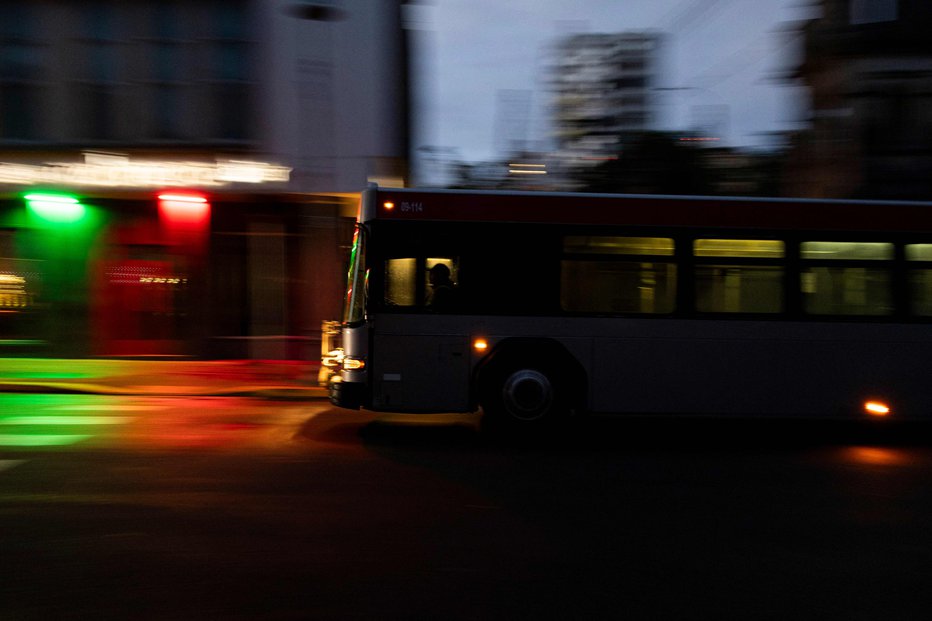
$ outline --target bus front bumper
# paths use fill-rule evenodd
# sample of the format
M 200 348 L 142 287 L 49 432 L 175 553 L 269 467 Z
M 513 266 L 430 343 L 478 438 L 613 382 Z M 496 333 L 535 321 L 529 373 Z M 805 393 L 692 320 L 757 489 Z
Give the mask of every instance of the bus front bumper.
M 332 404 L 339 407 L 349 409 L 359 409 L 363 404 L 364 388 L 365 384 L 361 382 L 347 382 L 334 378 L 329 385 L 329 399 Z

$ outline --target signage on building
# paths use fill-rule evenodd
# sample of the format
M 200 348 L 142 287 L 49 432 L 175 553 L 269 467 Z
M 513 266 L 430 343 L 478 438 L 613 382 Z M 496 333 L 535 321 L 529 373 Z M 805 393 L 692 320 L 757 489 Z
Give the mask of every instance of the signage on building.
M 246 185 L 270 185 L 281 188 L 287 185 L 290 178 L 291 168 L 267 162 L 231 159 L 218 159 L 212 162 L 202 161 L 148 160 L 136 159 L 123 155 L 87 152 L 83 154 L 83 161 L 63 162 L 50 162 L 38 164 L 10 162 L 0 162 L 0 185 L 28 186 L 41 184 L 82 188 L 148 188 L 171 187 L 230 187 Z

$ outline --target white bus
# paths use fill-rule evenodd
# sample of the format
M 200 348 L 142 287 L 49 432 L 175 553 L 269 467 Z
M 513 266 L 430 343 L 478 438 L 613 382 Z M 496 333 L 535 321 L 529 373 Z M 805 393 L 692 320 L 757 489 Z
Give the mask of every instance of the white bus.
M 548 427 L 572 413 L 613 413 L 820 417 L 882 416 L 919 419 L 932 415 L 932 229 L 932 203 L 392 189 L 372 187 L 363 192 L 345 303 L 342 370 L 331 385 L 331 401 L 340 407 L 399 412 L 468 412 L 483 409 L 485 420 L 513 429 Z M 432 303 L 431 271 L 448 271 L 456 294 L 441 308 Z

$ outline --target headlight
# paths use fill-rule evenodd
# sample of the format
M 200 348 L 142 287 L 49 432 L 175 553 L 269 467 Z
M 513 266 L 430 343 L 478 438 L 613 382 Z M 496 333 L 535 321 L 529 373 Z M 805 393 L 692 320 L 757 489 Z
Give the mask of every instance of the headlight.
M 332 368 L 336 368 L 341 366 L 344 354 L 342 349 L 335 349 L 330 351 L 322 357 L 322 364 L 327 367 Z
M 364 359 L 348 357 L 346 357 L 342 360 L 343 370 L 350 371 L 364 370 L 366 366 L 366 363 Z

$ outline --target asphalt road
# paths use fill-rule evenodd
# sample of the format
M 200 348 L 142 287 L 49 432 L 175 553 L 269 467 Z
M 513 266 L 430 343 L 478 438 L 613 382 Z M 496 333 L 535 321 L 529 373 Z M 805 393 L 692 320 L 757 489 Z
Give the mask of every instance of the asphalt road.
M 317 401 L 309 404 L 236 398 L 132 398 L 71 395 L 0 395 L 0 620 L 109 619 L 927 619 L 932 601 L 928 585 L 932 567 L 932 448 L 928 428 L 722 421 L 645 420 L 585 421 L 558 437 L 527 444 L 506 444 L 480 436 L 471 417 L 417 419 L 342 412 Z

